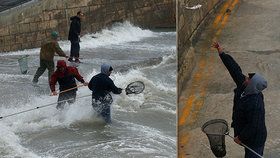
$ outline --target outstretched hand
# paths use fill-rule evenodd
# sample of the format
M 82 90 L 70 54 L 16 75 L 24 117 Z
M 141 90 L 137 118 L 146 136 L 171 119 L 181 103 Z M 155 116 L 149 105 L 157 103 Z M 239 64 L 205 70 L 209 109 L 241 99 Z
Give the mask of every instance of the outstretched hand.
M 234 142 L 240 145 L 241 145 L 242 142 L 241 141 L 238 136 L 234 138 Z
M 51 94 L 51 96 L 56 96 L 58 93 L 55 91 L 54 90 Z
M 216 48 L 217 49 L 219 54 L 221 54 L 223 51 L 219 43 L 215 41 L 215 42 L 212 43 L 211 47 Z

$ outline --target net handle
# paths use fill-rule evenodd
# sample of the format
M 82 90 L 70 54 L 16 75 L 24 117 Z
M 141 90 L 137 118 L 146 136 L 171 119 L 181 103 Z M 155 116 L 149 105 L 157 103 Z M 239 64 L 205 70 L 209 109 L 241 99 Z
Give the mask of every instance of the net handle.
M 246 145 L 241 142 L 240 144 L 249 150 L 256 155 L 261 158 L 265 158 L 264 157 L 260 155 L 252 149 Z M 225 133 L 225 135 L 226 135 L 233 139 L 234 141 L 234 137 L 229 134 L 229 132 Z

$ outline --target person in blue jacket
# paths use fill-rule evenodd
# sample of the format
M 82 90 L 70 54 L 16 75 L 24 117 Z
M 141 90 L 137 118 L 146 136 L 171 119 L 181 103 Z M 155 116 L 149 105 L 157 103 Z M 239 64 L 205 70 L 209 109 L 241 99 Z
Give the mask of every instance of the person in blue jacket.
M 113 70 L 113 69 L 110 65 L 106 64 L 102 64 L 101 67 L 101 73 L 97 74 L 98 75 L 93 76 L 88 85 L 89 88 L 92 92 L 92 105 L 94 109 L 98 114 L 102 116 L 106 123 L 111 123 L 111 104 L 110 100 L 108 103 L 107 100 L 105 98 L 109 95 L 111 95 L 108 93 L 112 92 L 115 94 L 121 94 L 122 90 L 121 88 L 116 87 L 114 83 L 109 77 Z
M 234 141 L 238 144 L 242 143 L 254 150 L 254 151 L 262 156 L 267 135 L 267 131 L 265 123 L 265 112 L 264 97 L 262 92 L 267 86 L 267 81 L 260 75 L 256 73 L 249 73 L 248 76 L 244 75 L 240 67 L 236 62 L 230 55 L 226 54 L 217 42 L 212 43 L 212 47 L 216 48 L 223 63 L 229 72 L 232 78 L 236 84 L 236 88 L 234 90 L 234 101 L 231 127 L 234 128 Z M 245 158 L 257 158 L 258 156 L 246 148 L 245 149 Z

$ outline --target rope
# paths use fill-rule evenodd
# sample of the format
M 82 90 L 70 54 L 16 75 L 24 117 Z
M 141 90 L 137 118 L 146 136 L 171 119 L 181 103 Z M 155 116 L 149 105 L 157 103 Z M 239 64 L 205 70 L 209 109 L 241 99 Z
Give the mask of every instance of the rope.
M 23 113 L 24 113 L 38 109 L 46 107 L 59 103 L 67 101 L 74 99 L 72 98 L 70 99 L 69 99 L 61 101 L 48 104 L 40 106 L 30 109 L 26 110 L 11 114 L 4 116 L 0 116 L 0 119 L 6 118 L 12 116 L 17 115 Z M 77 99 L 84 98 L 92 95 L 90 94 L 91 95 L 86 95 L 75 98 Z

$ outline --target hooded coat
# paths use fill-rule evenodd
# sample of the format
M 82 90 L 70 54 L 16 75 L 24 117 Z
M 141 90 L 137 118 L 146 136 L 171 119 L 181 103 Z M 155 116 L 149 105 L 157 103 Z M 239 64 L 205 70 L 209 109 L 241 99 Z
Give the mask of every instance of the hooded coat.
M 72 42 L 77 42 L 79 41 L 79 37 L 81 30 L 81 20 L 78 16 L 74 16 L 70 18 L 71 22 L 68 36 L 68 40 L 70 40 Z
M 59 84 L 59 90 L 61 91 L 69 89 L 75 87 L 77 87 L 75 79 L 76 79 L 82 83 L 84 83 L 85 82 L 83 78 L 79 73 L 77 69 L 77 68 L 69 66 L 66 65 L 65 61 L 61 60 L 57 61 L 57 67 L 64 67 L 64 72 L 62 72 L 57 69 L 53 74 L 51 77 L 50 83 L 50 87 L 51 91 L 55 91 L 55 86 L 57 81 Z M 77 91 L 77 88 L 76 88 L 72 90 L 75 91 Z
M 102 66 L 101 64 L 101 73 L 97 74 L 98 75 L 93 76 L 88 85 L 89 88 L 92 92 L 92 98 L 99 100 L 104 97 L 110 92 L 112 92 L 115 94 L 120 94 L 122 91 L 122 89 L 115 86 L 114 82 L 109 78 L 110 73 L 109 71 L 111 67 L 111 66 L 107 64 L 103 64 Z
M 260 147 L 264 146 L 266 139 L 267 135 L 267 131 L 265 123 L 265 118 L 264 97 L 262 92 L 267 86 L 267 81 L 263 77 L 256 73 L 249 81 L 248 85 L 243 84 L 245 80 L 245 76 L 242 72 L 241 68 L 239 66 L 231 56 L 225 53 L 221 53 L 220 57 L 222 61 L 228 70 L 230 74 L 237 86 L 234 90 L 234 101 L 231 127 L 235 128 L 234 129 L 234 137 L 238 136 L 242 143 L 250 147 Z

